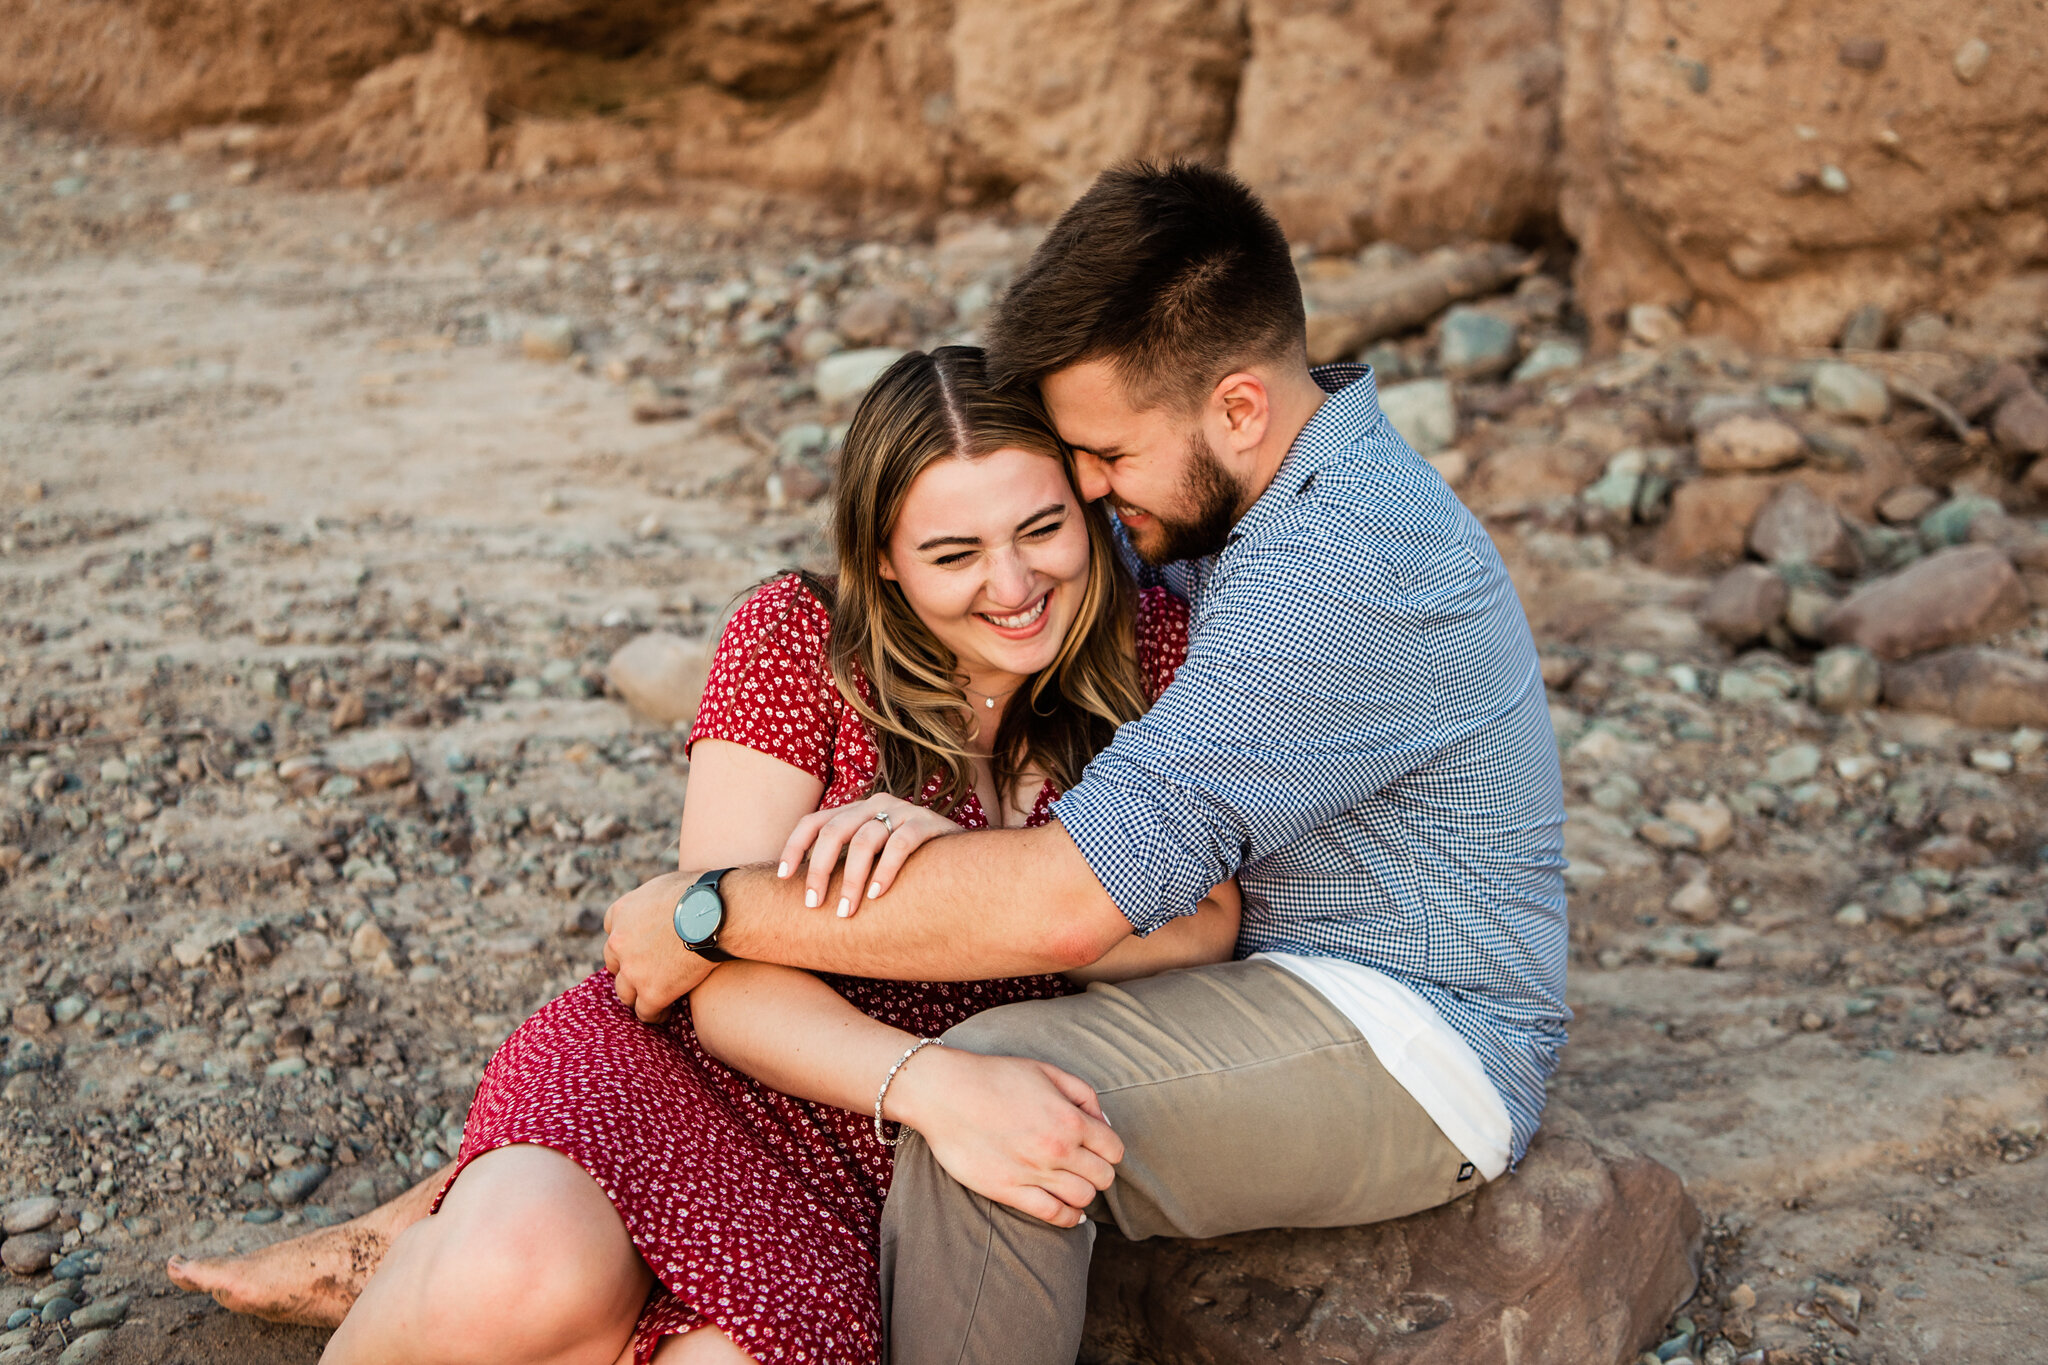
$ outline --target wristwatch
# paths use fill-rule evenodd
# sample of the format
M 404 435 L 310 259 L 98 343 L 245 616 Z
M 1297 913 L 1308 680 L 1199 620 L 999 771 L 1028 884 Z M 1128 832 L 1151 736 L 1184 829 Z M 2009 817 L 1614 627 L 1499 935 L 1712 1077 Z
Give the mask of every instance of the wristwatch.
M 673 913 L 673 926 L 678 937 L 691 951 L 710 961 L 721 962 L 734 960 L 734 955 L 718 946 L 717 939 L 725 919 L 725 905 L 720 890 L 721 880 L 732 868 L 706 872 L 681 895 Z

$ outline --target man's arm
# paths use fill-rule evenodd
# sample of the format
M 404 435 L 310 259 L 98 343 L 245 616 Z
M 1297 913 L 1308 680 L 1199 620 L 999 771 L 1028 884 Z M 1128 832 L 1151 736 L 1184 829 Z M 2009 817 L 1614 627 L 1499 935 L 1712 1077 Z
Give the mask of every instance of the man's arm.
M 858 915 L 840 919 L 828 908 L 806 908 L 801 877 L 778 878 L 769 864 L 737 868 L 721 884 L 727 914 L 718 945 L 739 958 L 876 979 L 945 981 L 1001 978 L 1063 971 L 1092 965 L 1133 930 L 1057 821 L 1035 829 L 975 831 L 934 841 L 912 856 L 885 897 L 864 903 Z M 620 998 L 644 1018 L 656 1018 L 702 979 L 710 965 L 682 944 L 671 927 L 675 902 L 699 873 L 687 870 L 657 878 L 616 901 L 607 914 L 606 965 L 617 975 Z M 836 877 L 822 904 L 835 905 L 841 894 Z

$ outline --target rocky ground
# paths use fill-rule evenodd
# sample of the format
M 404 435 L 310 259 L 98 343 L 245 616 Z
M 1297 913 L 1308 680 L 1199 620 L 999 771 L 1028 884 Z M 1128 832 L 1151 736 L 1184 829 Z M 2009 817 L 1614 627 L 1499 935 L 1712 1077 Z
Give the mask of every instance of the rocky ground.
M 850 400 L 895 348 L 966 336 L 1034 237 L 986 219 L 839 222 L 814 207 L 702 190 L 666 200 L 460 203 L 418 192 L 278 190 L 233 155 L 141 151 L 0 123 L 0 765 L 1 1204 L 0 1360 L 312 1361 L 320 1335 L 233 1319 L 161 1278 L 168 1253 L 248 1247 L 362 1210 L 448 1160 L 483 1061 L 520 1017 L 595 965 L 604 903 L 666 863 L 686 778 L 676 730 L 627 711 L 620 686 L 659 713 L 663 678 L 605 669 L 620 646 L 689 666 L 739 590 L 819 551 L 818 506 Z M 1544 655 L 1567 772 L 1574 899 L 1573 1034 L 1556 1098 L 1681 1173 L 1710 1224 L 1701 1290 L 1665 1335 L 1668 1360 L 2035 1361 L 2048 1325 L 2048 1193 L 2037 1162 L 2048 1112 L 2048 716 L 2048 570 L 2033 430 L 2047 311 L 2022 280 L 2002 325 L 1875 317 L 1854 355 L 1749 356 L 1644 308 L 1621 355 L 1588 363 L 1562 261 L 1532 260 L 1500 288 L 1367 346 L 1401 425 L 1490 524 L 1518 578 Z M 1343 299 L 1418 262 L 1375 251 L 1303 264 L 1320 297 Z

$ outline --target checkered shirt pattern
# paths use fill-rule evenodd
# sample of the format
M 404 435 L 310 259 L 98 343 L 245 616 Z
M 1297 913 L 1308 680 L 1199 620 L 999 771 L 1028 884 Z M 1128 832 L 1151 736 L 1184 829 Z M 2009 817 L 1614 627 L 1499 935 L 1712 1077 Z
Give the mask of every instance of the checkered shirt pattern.
M 1329 396 L 1295 442 L 1272 484 L 1239 521 L 1219 555 L 1139 573 L 1187 598 L 1192 608 L 1189 652 L 1174 682 L 1145 716 L 1124 726 L 1054 810 L 1110 896 L 1142 935 L 1189 911 L 1211 886 L 1236 876 L 1245 901 L 1238 956 L 1274 950 L 1344 959 L 1386 973 L 1417 991 L 1473 1046 L 1510 1112 L 1517 1162 L 1535 1131 L 1571 1014 L 1563 1003 L 1567 946 L 1561 774 L 1537 654 L 1512 583 L 1486 531 L 1381 413 L 1369 368 L 1329 365 L 1314 372 Z

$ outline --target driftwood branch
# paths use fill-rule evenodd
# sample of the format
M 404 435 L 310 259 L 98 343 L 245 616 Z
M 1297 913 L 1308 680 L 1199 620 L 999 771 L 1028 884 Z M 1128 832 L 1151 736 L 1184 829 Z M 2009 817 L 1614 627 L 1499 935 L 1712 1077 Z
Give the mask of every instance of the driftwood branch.
M 1349 356 L 1368 343 L 1424 324 L 1453 303 L 1493 292 L 1534 269 L 1535 259 L 1512 245 L 1495 243 L 1444 249 L 1393 270 L 1366 272 L 1344 279 L 1311 281 L 1305 284 L 1309 356 L 1312 363 L 1325 363 Z

